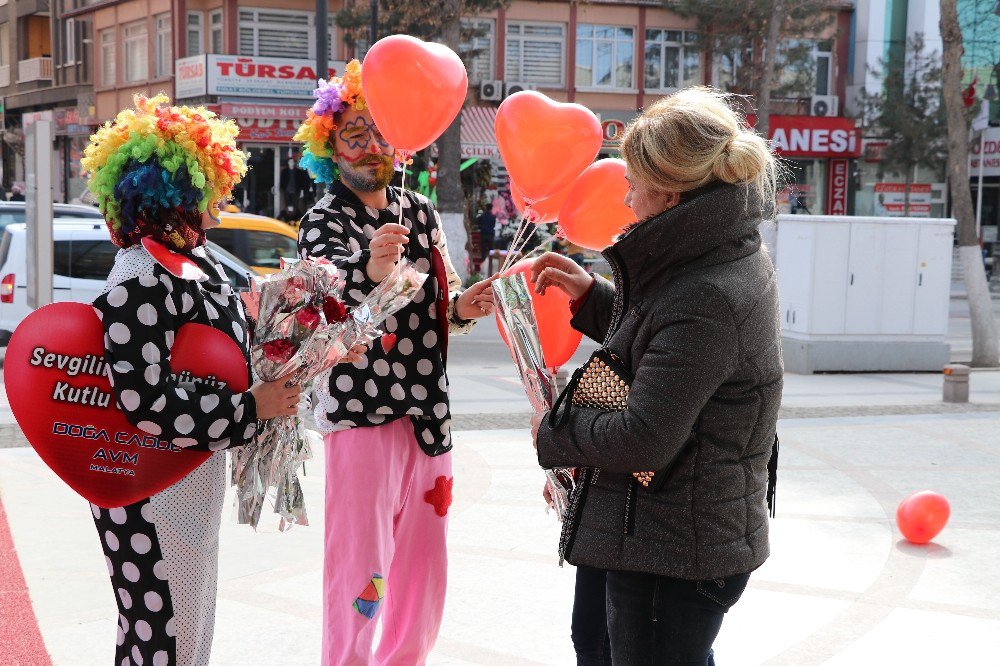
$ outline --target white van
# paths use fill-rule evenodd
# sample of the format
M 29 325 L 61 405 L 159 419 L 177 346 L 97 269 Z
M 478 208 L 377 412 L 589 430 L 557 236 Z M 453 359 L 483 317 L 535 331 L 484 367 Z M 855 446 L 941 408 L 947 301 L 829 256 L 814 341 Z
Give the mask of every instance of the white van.
M 56 219 L 54 226 L 54 253 L 53 300 L 92 303 L 101 293 L 118 249 L 110 240 L 110 233 L 102 219 L 64 219 Z M 0 242 L 0 345 L 5 345 L 16 327 L 31 311 L 27 304 L 26 279 L 26 225 L 22 223 L 7 224 Z M 249 277 L 255 274 L 254 270 L 220 247 L 211 242 L 207 245 L 219 258 L 235 290 L 241 291 L 249 288 Z

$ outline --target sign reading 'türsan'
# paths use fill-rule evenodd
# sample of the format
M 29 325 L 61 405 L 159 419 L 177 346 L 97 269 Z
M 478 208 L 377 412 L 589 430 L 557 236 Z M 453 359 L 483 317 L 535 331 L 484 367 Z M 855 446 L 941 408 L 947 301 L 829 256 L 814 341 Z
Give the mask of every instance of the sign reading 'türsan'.
M 318 78 L 313 61 L 301 59 L 269 58 L 216 54 L 205 54 L 176 60 L 175 69 L 175 98 L 179 99 L 209 95 L 218 96 L 229 96 L 291 98 L 310 99 Z M 333 61 L 325 78 L 342 74 L 347 65 L 343 61 Z

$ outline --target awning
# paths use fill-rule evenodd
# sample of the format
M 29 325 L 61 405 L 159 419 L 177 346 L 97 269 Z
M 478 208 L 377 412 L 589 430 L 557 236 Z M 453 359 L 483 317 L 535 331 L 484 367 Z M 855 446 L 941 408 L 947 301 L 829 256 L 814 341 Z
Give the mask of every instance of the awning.
M 501 158 L 496 142 L 494 130 L 494 124 L 497 109 L 494 107 L 473 106 L 462 109 L 461 138 L 461 158 Z

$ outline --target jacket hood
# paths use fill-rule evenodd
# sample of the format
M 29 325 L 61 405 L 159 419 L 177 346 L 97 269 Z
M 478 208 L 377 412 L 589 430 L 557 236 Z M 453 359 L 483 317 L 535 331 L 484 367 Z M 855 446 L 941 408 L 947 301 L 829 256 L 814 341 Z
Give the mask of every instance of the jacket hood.
M 690 264 L 709 265 L 724 263 L 752 254 L 761 247 L 758 225 L 773 211 L 764 209 L 764 203 L 753 186 L 716 183 L 692 192 L 686 201 L 628 230 L 604 254 L 610 261 L 613 257 L 624 271 L 631 287 L 638 288 L 668 271 L 674 271 Z

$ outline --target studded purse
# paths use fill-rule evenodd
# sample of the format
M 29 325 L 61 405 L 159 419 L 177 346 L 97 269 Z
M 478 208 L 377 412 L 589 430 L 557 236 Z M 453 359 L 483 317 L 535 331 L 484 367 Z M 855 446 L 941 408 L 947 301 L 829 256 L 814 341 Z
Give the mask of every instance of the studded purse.
M 588 361 L 576 371 L 563 393 L 559 396 L 550 413 L 549 423 L 552 428 L 562 427 L 568 420 L 571 406 L 609 411 L 622 411 L 626 409 L 628 396 L 632 379 L 630 372 L 618 357 L 607 349 L 601 348 L 594 352 Z M 637 483 L 645 488 L 650 488 L 653 483 L 655 471 L 632 472 Z

